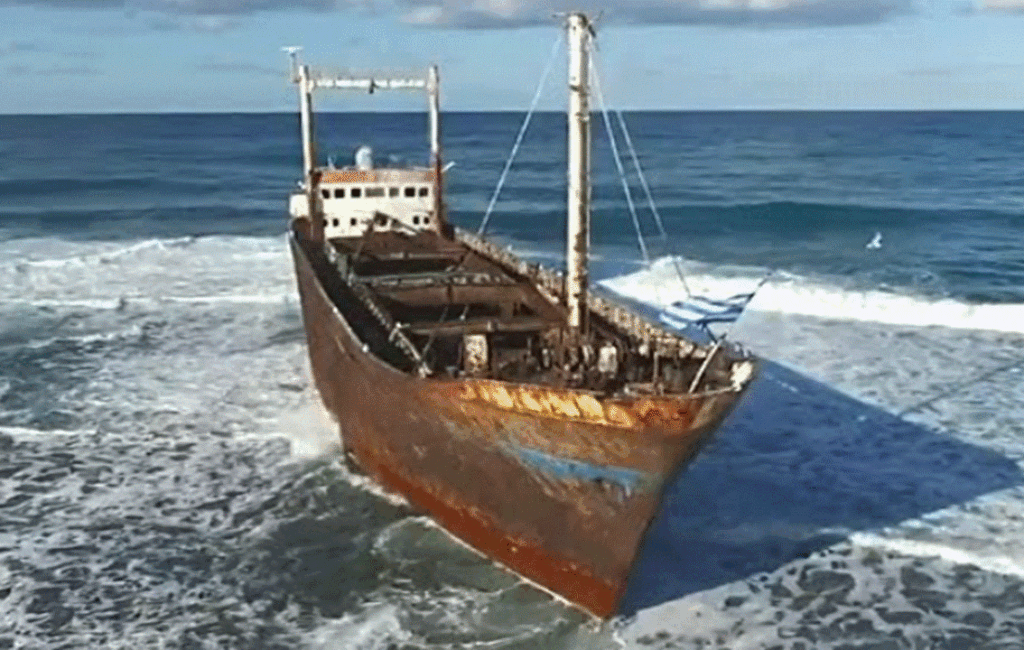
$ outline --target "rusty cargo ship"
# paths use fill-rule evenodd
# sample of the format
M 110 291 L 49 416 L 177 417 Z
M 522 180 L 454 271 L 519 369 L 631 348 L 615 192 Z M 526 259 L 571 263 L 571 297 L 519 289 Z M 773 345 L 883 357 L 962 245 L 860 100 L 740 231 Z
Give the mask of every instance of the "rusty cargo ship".
M 567 17 L 569 59 L 567 269 L 563 274 L 523 260 L 484 238 L 453 227 L 446 219 L 437 68 L 422 77 L 329 75 L 293 61 L 293 81 L 298 83 L 304 176 L 290 200 L 290 237 L 314 381 L 324 404 L 337 422 L 347 459 L 385 488 L 400 494 L 453 535 L 510 570 L 601 618 L 615 614 L 645 533 L 659 506 L 665 487 L 697 453 L 733 407 L 756 374 L 757 360 L 724 340 L 701 344 L 680 336 L 589 290 L 587 283 L 590 208 L 589 57 L 593 26 L 583 13 Z M 315 89 L 423 89 L 428 97 L 430 160 L 424 167 L 378 167 L 367 149 L 360 150 L 352 167 L 317 164 L 312 104 Z

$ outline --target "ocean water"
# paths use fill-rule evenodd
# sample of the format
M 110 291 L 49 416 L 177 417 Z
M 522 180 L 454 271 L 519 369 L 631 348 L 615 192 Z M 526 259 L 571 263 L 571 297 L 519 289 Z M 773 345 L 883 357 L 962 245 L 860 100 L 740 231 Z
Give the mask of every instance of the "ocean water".
M 299 176 L 297 122 L 294 115 L 0 116 L 0 648 L 714 648 L 859 649 L 1024 647 L 1024 134 L 1024 113 L 640 113 L 625 115 L 666 229 L 664 238 L 645 209 L 637 214 L 649 244 L 649 263 L 642 258 L 606 139 L 595 142 L 594 277 L 640 309 L 654 310 L 684 296 L 676 261 L 690 291 L 721 297 L 752 289 L 768 271 L 773 274 L 729 336 L 765 357 L 763 375 L 711 445 L 671 487 L 629 585 L 626 615 L 601 626 L 496 568 L 339 463 L 336 435 L 311 385 L 285 234 L 285 198 Z M 563 250 L 564 118 L 543 113 L 536 118 L 490 223 L 490 232 L 525 255 L 558 267 Z M 477 227 L 523 115 L 510 113 L 446 115 L 445 156 L 452 161 L 448 199 L 456 223 Z M 357 145 L 369 143 L 382 160 L 423 162 L 426 148 L 424 115 L 327 114 L 319 119 L 324 152 L 343 164 Z

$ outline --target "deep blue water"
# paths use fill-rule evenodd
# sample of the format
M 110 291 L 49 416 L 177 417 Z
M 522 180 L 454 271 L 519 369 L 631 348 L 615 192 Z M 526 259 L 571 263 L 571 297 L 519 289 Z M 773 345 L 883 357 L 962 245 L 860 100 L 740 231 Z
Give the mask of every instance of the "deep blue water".
M 653 257 L 674 252 L 696 261 L 754 266 L 854 282 L 862 288 L 881 286 L 979 302 L 1018 302 L 1024 299 L 1024 259 L 1020 238 L 1024 219 L 1024 113 L 889 113 L 724 112 L 720 113 L 636 113 L 625 116 L 669 237 L 661 240 L 634 177 L 632 185 Z M 273 234 L 285 229 L 284 198 L 298 176 L 299 153 L 295 115 L 0 116 L 0 230 L 7 237 L 46 235 L 99 239 L 221 234 Z M 565 117 L 549 113 L 536 116 L 491 222 L 490 231 L 542 249 L 559 250 L 563 231 Z M 448 200 L 455 222 L 475 228 L 495 185 L 523 115 L 455 113 L 444 116 L 445 158 L 456 163 L 449 176 Z M 379 160 L 424 162 L 426 118 L 419 114 L 391 114 L 383 121 L 371 114 L 329 114 L 318 117 L 322 151 L 344 164 L 359 144 L 373 145 Z M 636 237 L 600 120 L 595 118 L 594 246 L 619 260 L 640 259 Z M 882 249 L 864 249 L 877 231 L 882 234 Z M 627 171 L 632 162 L 621 152 Z

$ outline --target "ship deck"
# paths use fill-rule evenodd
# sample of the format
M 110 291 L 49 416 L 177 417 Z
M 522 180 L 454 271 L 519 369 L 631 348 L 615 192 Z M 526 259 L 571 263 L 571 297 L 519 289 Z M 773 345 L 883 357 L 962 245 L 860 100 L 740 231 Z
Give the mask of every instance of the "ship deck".
M 438 377 L 474 376 L 509 381 L 589 389 L 604 393 L 628 392 L 687 393 L 695 376 L 705 375 L 701 388 L 708 390 L 724 383 L 730 364 L 724 355 L 705 367 L 706 350 L 687 355 L 661 356 L 595 312 L 590 311 L 585 357 L 567 355 L 566 311 L 558 296 L 544 289 L 537 281 L 457 240 L 429 231 L 409 232 L 389 230 L 370 232 L 360 237 L 331 238 L 327 251 L 340 290 L 349 296 L 335 301 L 379 357 L 402 370 Z M 468 341 L 474 334 L 486 337 L 486 365 L 468 368 Z M 602 347 L 614 347 L 615 369 L 601 369 L 596 361 Z
M 338 238 L 330 241 L 340 260 L 345 258 L 350 282 L 363 284 L 403 328 L 420 333 L 447 334 L 467 334 L 481 332 L 523 332 L 559 328 L 564 321 L 564 310 L 546 298 L 525 278 L 517 277 L 501 266 L 455 241 L 425 231 L 411 235 L 388 231 L 361 238 Z

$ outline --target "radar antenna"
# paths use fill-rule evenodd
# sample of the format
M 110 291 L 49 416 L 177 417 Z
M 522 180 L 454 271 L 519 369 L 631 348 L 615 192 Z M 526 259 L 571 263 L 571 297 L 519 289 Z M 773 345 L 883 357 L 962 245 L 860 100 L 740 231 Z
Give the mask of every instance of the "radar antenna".
M 304 49 L 302 46 L 285 46 L 280 49 L 290 57 L 290 77 L 292 83 L 297 83 L 298 79 L 298 53 Z

